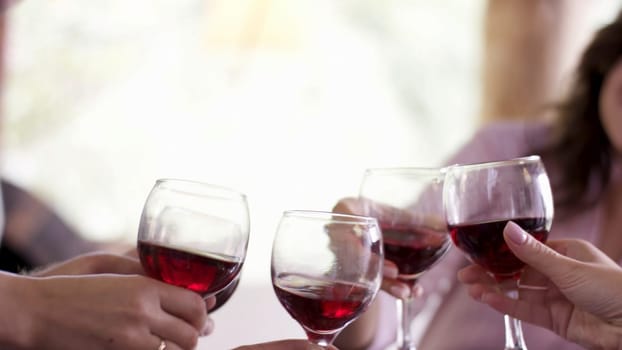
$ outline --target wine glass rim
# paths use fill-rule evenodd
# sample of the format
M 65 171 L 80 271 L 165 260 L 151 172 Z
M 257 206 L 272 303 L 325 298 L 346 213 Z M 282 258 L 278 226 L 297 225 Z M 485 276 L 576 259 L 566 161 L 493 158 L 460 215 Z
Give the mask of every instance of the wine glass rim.
M 406 174 L 413 173 L 436 173 L 441 174 L 447 171 L 448 167 L 423 167 L 414 166 L 410 167 L 383 167 L 369 168 L 365 169 L 365 174 L 389 174 L 402 173 Z
M 529 155 L 531 156 L 520 157 L 504 160 L 495 161 L 464 164 L 457 163 L 446 167 L 446 171 L 450 171 L 453 169 L 478 169 L 485 168 L 506 166 L 510 165 L 536 163 L 541 162 L 541 159 L 539 155 Z
M 340 218 L 347 219 L 351 219 L 369 222 L 375 222 L 377 225 L 377 221 L 374 217 L 358 215 L 337 213 L 328 211 L 310 210 L 287 210 L 283 212 L 283 217 L 299 216 L 304 217 L 313 218 L 330 217 L 334 219 L 338 219 Z
M 246 200 L 246 195 L 243 193 L 228 187 L 203 182 L 195 180 L 182 179 L 178 178 L 160 178 L 156 180 L 156 186 L 163 184 L 181 184 L 187 186 L 195 186 L 219 193 L 219 197 L 229 198 L 238 197 L 241 199 Z M 214 194 L 202 193 L 199 194 L 187 191 L 183 188 L 179 188 L 175 186 L 165 187 L 170 190 L 196 195 L 199 196 L 212 195 Z

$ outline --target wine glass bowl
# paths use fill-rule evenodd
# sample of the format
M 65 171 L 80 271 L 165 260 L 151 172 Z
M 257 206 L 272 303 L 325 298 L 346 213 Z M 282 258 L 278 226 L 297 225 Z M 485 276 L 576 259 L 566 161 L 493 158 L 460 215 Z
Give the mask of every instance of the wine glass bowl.
M 524 286 L 519 283 L 524 264 L 511 251 L 504 240 L 503 231 L 508 222 L 512 221 L 539 241 L 545 242 L 551 227 L 553 216 L 553 199 L 548 177 L 540 157 L 530 156 L 502 161 L 452 166 L 448 168 L 443 196 L 447 221 L 453 242 L 466 256 L 469 260 L 483 268 L 498 281 L 501 289 L 509 296 L 514 298 L 518 297 L 518 288 L 537 290 L 546 288 L 537 286 Z M 526 349 L 520 322 L 505 315 L 506 341 L 505 350 Z
M 412 289 L 416 284 L 419 277 L 442 259 L 452 246 L 444 215 L 442 197 L 445 173 L 444 168 L 412 168 L 379 168 L 366 170 L 359 193 L 359 200 L 364 211 L 360 214 L 374 217 L 378 220 L 382 231 L 385 259 L 394 263 L 398 269 L 398 280 L 409 285 Z M 413 312 L 414 298 L 410 297 L 404 300 L 397 300 L 399 310 L 399 325 L 397 341 L 393 346 L 399 349 L 415 349 L 415 340 L 411 334 L 412 325 L 415 316 Z
M 469 260 L 482 267 L 492 275 L 499 283 L 509 279 L 519 280 L 524 264 L 509 250 L 502 234 L 505 227 L 510 219 L 501 220 L 482 222 L 475 222 L 450 226 L 451 237 L 457 247 L 468 255 Z M 515 218 L 511 220 L 539 241 L 545 242 L 548 236 L 550 221 L 542 217 L 531 217 L 527 218 Z
M 455 166 L 449 169 L 446 182 L 444 197 L 448 224 L 453 242 L 473 262 L 481 266 L 498 280 L 518 279 L 524 265 L 508 248 L 503 237 L 503 231 L 508 221 L 512 221 L 541 242 L 546 242 L 553 218 L 553 203 L 550 185 L 544 166 L 538 156 L 531 156 L 503 161 Z
M 451 246 L 446 229 L 440 229 L 436 230 L 432 229 L 416 228 L 411 225 L 405 226 L 401 226 L 393 224 L 381 224 L 381 229 L 383 236 L 385 255 L 386 259 L 394 263 L 398 269 L 398 279 L 403 282 L 409 284 L 412 288 L 416 283 L 419 276 L 429 269 L 435 264 L 447 253 Z
M 238 287 L 240 280 L 240 274 L 228 285 L 215 294 L 216 304 L 209 310 L 210 314 L 221 308 L 231 297 Z
M 285 309 L 304 329 L 310 341 L 322 346 L 330 345 L 339 332 L 366 310 L 379 290 L 381 280 L 383 256 L 380 229 L 374 218 L 314 211 L 285 211 L 281 219 L 273 242 L 271 270 L 272 281 L 276 296 Z
M 233 190 L 217 186 L 191 181 L 172 179 L 161 179 L 155 183 L 144 205 L 139 228 L 137 245 L 140 260 L 146 273 L 151 277 L 173 285 L 189 289 L 205 297 L 211 296 L 230 285 L 240 273 L 246 254 L 249 232 L 248 206 L 244 195 Z

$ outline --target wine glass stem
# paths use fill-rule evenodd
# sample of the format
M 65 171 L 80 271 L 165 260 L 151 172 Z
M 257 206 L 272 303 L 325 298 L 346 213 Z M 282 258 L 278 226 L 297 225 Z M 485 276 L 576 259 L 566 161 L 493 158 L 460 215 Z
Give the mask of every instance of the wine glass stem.
M 415 315 L 414 304 L 415 300 L 412 296 L 406 299 L 398 299 L 398 323 L 397 344 L 399 350 L 415 350 L 416 348 L 415 340 L 412 334 L 413 324 L 416 314 Z
M 337 336 L 339 332 L 338 331 L 333 333 L 318 333 L 305 329 L 307 336 L 307 337 L 310 342 L 320 346 L 324 348 L 328 348 L 333 342 L 334 340 Z
M 514 318 L 504 314 L 505 330 L 505 350 L 527 350 L 524 339 L 520 320 Z M 518 298 L 518 290 L 514 289 L 512 290 L 505 290 L 504 293 L 509 297 L 514 299 Z

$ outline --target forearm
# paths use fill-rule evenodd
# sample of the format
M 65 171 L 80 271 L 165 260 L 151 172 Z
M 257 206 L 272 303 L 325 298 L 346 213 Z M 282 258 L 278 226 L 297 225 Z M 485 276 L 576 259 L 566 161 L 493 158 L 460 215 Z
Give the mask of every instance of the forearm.
M 0 273 L 0 348 L 5 349 L 31 349 L 33 329 L 33 319 L 27 310 L 31 303 L 29 296 L 31 295 L 30 278 L 3 272 Z
M 378 326 L 378 322 L 380 310 L 380 303 L 376 299 L 366 312 L 342 331 L 335 341 L 335 346 L 342 350 L 360 350 L 368 348 L 371 344 L 375 336 Z

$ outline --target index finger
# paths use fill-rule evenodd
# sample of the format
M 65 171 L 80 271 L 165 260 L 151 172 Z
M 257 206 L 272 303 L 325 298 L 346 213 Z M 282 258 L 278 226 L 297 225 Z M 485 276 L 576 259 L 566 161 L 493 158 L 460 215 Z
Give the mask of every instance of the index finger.
M 336 213 L 345 214 L 360 215 L 364 215 L 363 209 L 363 205 L 361 199 L 353 197 L 342 198 L 333 208 L 332 211 Z
M 473 284 L 477 283 L 491 285 L 497 285 L 496 281 L 479 265 L 470 265 L 465 267 L 458 271 L 457 276 L 458 280 L 463 283 L 468 284 Z
M 485 292 L 481 297 L 481 301 L 487 304 L 499 312 L 538 326 L 546 328 L 550 328 L 552 323 L 551 314 L 546 306 L 542 304 L 507 297 L 501 293 L 489 292 Z

